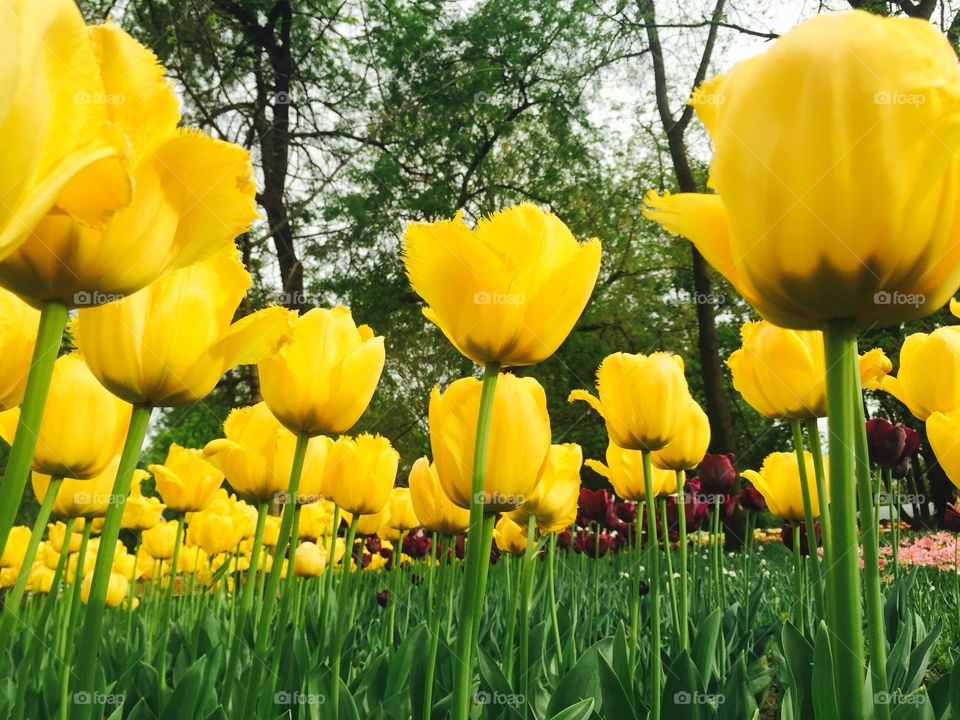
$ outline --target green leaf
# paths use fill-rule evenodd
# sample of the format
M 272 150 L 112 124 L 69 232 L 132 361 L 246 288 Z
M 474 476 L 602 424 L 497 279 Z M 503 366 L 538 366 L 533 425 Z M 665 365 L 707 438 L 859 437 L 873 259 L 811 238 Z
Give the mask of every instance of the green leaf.
M 814 655 L 812 679 L 812 691 L 816 720 L 840 720 L 837 707 L 837 699 L 839 695 L 834 685 L 834 672 L 828 632 L 825 624 L 821 621 L 818 630 L 814 648 Z M 855 688 L 853 692 L 860 692 L 861 688 Z
M 202 683 L 207 659 L 204 655 L 196 661 L 184 674 L 179 683 L 174 687 L 173 692 L 159 720 L 187 720 L 195 715 L 198 698 L 198 692 Z
M 577 703 L 552 716 L 550 720 L 586 720 L 592 715 L 594 707 L 594 698 L 586 698 Z
M 719 609 L 715 609 L 705 620 L 698 624 L 698 631 L 691 652 L 691 656 L 694 666 L 698 668 L 703 682 L 703 687 L 697 689 L 704 692 L 710 684 L 712 677 L 717 673 L 717 645 L 719 637 L 722 616 Z
M 686 720 L 704 720 L 707 716 L 709 699 L 704 690 L 704 683 L 690 655 L 684 649 L 674 660 L 666 671 L 666 682 L 662 696 L 662 708 L 666 717 L 682 717 Z
M 636 708 L 623 683 L 607 660 L 601 655 L 599 659 L 599 677 L 603 701 L 603 715 L 608 718 L 622 718 L 626 720 L 636 719 Z

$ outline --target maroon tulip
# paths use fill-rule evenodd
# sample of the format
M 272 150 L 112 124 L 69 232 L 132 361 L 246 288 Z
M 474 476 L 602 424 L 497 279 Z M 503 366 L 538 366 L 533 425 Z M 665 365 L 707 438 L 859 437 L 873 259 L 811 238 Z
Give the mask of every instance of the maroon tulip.
M 372 554 L 380 553 L 382 548 L 382 544 L 380 538 L 376 536 L 371 536 L 366 538 L 365 543 L 366 551 Z
M 623 523 L 628 524 L 632 523 L 635 521 L 637 513 L 637 503 L 630 501 L 617 501 L 614 506 L 616 515 Z
M 577 521 L 579 525 L 586 526 L 593 523 L 605 528 L 612 529 L 617 526 L 617 518 L 614 512 L 613 497 L 606 489 L 592 490 L 585 488 L 581 488 L 578 503 L 578 516 Z
M 960 532 L 960 503 L 956 504 L 951 504 L 947 506 L 943 519 L 943 526 L 948 530 L 955 533 Z
M 793 525 L 788 522 L 784 522 L 781 529 L 782 541 L 789 551 L 793 552 Z M 800 532 L 800 552 L 803 557 L 809 554 L 805 520 L 799 522 Z M 816 547 L 820 547 L 822 538 L 820 524 L 818 520 L 814 520 L 815 537 Z
M 866 427 L 868 450 L 871 462 L 884 467 L 891 468 L 899 462 L 906 448 L 907 435 L 905 426 L 898 424 L 896 425 L 882 418 L 874 418 L 866 422 Z
M 378 592 L 376 596 L 376 601 L 379 606 L 384 608 L 388 605 L 389 601 L 389 590 L 383 590 Z
M 735 462 L 735 456 L 730 453 L 725 454 L 707 454 L 701 463 L 700 470 L 700 479 L 702 492 L 706 494 L 715 494 L 724 495 L 732 491 L 735 485 L 737 477 Z
M 891 470 L 891 473 L 894 478 L 901 479 L 906 478 L 911 469 L 912 463 L 911 458 L 908 456 L 901 459 L 895 464 Z
M 562 550 L 569 550 L 572 543 L 572 532 L 568 529 L 561 532 L 557 535 L 557 546 Z
M 744 509 L 749 511 L 760 512 L 766 509 L 767 505 L 763 495 L 750 484 L 746 484 L 738 496 L 738 500 L 740 504 Z

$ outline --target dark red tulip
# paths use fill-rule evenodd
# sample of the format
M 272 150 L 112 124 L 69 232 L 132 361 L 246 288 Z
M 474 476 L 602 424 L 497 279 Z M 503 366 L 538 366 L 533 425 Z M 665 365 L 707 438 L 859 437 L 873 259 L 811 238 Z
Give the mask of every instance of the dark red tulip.
M 375 554 L 381 552 L 382 546 L 381 539 L 377 536 L 370 536 L 365 539 L 365 546 L 368 553 Z
M 707 454 L 701 463 L 700 470 L 700 479 L 702 492 L 706 494 L 720 494 L 724 495 L 732 491 L 736 483 L 737 475 L 734 454 Z
M 389 602 L 389 590 L 383 590 L 377 593 L 376 598 L 377 604 L 381 607 L 386 607 Z
M 943 526 L 948 530 L 955 533 L 960 532 L 960 504 L 951 504 L 947 506 L 943 519 Z
M 902 457 L 891 469 L 891 473 L 894 478 L 901 479 L 907 477 L 911 469 L 912 463 L 910 456 Z
M 871 462 L 884 467 L 891 468 L 899 462 L 905 450 L 907 438 L 906 429 L 903 425 L 896 425 L 882 418 L 874 418 L 866 422 L 866 427 L 868 450 Z
M 637 513 L 637 503 L 630 501 L 619 501 L 615 503 L 615 512 L 618 518 L 624 523 L 629 524 L 635 521 Z
M 568 529 L 559 533 L 557 537 L 557 546 L 564 551 L 570 549 L 572 542 L 572 532 Z
M 745 510 L 757 512 L 765 510 L 767 506 L 766 502 L 762 494 L 758 491 L 751 484 L 746 484 L 738 496 L 738 500 L 740 504 Z
M 578 503 L 578 516 L 577 521 L 579 525 L 586 526 L 592 523 L 608 529 L 616 528 L 617 523 L 617 517 L 614 511 L 613 497 L 606 489 L 594 490 L 587 488 L 581 488 Z
M 782 541 L 789 551 L 793 552 L 793 525 L 789 522 L 784 522 L 781 529 L 782 537 Z M 802 556 L 806 556 L 809 554 L 806 527 L 805 521 L 800 521 L 800 551 Z M 819 520 L 814 520 L 816 548 L 821 546 L 821 530 Z

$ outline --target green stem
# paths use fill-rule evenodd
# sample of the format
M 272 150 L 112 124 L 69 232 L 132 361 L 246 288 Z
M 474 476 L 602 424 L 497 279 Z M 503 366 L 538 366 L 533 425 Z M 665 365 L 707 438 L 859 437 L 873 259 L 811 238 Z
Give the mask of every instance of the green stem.
M 402 531 L 398 540 L 393 549 L 390 562 L 389 593 L 388 601 L 389 605 L 388 620 L 388 647 L 392 648 L 394 644 L 395 628 L 395 614 L 396 608 L 399 598 L 399 590 L 398 575 L 401 559 L 403 542 L 406 535 L 406 531 Z
M 630 615 L 630 642 L 628 654 L 629 666 L 631 670 L 635 669 L 639 645 L 639 621 L 640 599 L 640 587 L 642 580 L 640 570 L 642 559 L 642 532 L 641 525 L 646 505 L 646 501 L 641 500 L 638 505 L 634 531 L 634 536 L 630 551 L 631 566 L 629 574 L 631 586 Z
M 51 510 L 63 481 L 63 477 L 52 477 L 50 481 L 32 529 L 31 534 L 14 586 L 4 599 L 2 618 L 0 622 L 0 648 L 6 649 L 19 614 L 20 606 L 33 565 Z M 69 543 L 69 537 L 65 537 L 65 543 Z
M 165 590 L 161 608 L 159 657 L 158 657 L 160 689 L 162 698 L 162 691 L 166 684 L 167 654 L 167 647 L 169 635 L 170 614 L 179 574 L 179 563 L 185 525 L 185 518 L 183 513 L 179 513 L 177 517 L 177 527 L 168 584 Z
M 258 507 L 258 515 L 251 552 L 249 568 L 244 584 L 240 610 L 241 616 L 245 617 L 252 607 L 258 571 L 258 566 L 262 545 L 268 508 L 268 503 L 262 501 Z
M 3 476 L 0 480 L 0 555 L 4 549 L 18 512 L 29 475 L 44 408 L 68 313 L 67 307 L 58 301 L 49 301 L 42 307 L 36 341 L 18 419 L 16 432 Z
M 530 672 L 529 651 L 529 620 L 531 593 L 535 566 L 535 544 L 536 516 L 532 514 L 528 516 L 527 529 L 527 543 L 524 554 L 522 567 L 520 629 L 521 656 L 520 665 L 520 691 L 523 698 L 532 697 L 529 693 Z M 523 702 L 523 719 L 529 718 L 528 703 Z
M 679 592 L 680 638 L 681 649 L 690 650 L 689 632 L 688 589 L 688 545 L 685 506 L 685 473 L 681 470 L 676 470 L 676 483 L 678 491 L 679 550 L 679 569 L 680 573 Z
M 812 574 L 814 602 L 817 614 L 821 618 L 825 617 L 825 611 L 823 595 L 823 582 L 821 576 L 819 558 L 816 546 L 815 520 L 812 507 L 812 500 L 810 489 L 809 475 L 807 470 L 804 449 L 801 420 L 792 418 L 790 422 L 792 430 L 794 447 L 801 481 L 801 491 L 808 544 L 808 559 Z M 823 504 L 823 500 L 818 497 L 818 505 Z
M 471 696 L 475 651 L 475 634 L 478 630 L 485 588 L 486 570 L 489 565 L 490 542 L 486 538 L 492 538 L 493 514 L 487 516 L 484 510 L 484 490 L 486 475 L 486 456 L 492 410 L 499 370 L 499 363 L 489 363 L 485 365 L 475 440 L 469 529 L 466 551 L 466 567 L 463 584 L 455 658 L 452 712 L 453 720 L 468 720 L 471 706 Z
M 803 564 L 800 545 L 801 541 L 799 522 L 795 521 L 792 524 L 794 566 L 794 592 L 795 596 L 794 611 L 794 622 L 797 628 L 803 632 L 804 625 L 803 614 Z M 810 548 L 810 533 L 808 528 L 807 538 L 808 540 L 808 551 Z
M 826 362 L 831 493 L 831 530 L 834 547 L 827 578 L 829 593 L 828 627 L 832 634 L 831 643 L 835 673 L 835 687 L 851 689 L 847 696 L 847 716 L 852 720 L 863 720 L 866 716 L 863 693 L 865 663 L 862 621 L 858 541 L 855 457 L 857 412 L 855 406 L 858 401 L 856 380 L 858 369 L 856 336 L 852 323 L 836 320 L 825 323 L 824 334 Z
M 296 506 L 296 499 L 308 444 L 310 439 L 308 435 L 298 434 L 294 453 L 278 538 L 270 571 L 267 578 L 263 606 L 257 622 L 253 663 L 262 662 L 262 666 L 269 667 L 270 663 L 266 655 L 272 622 L 277 603 L 282 568 L 291 534 Z M 252 681 L 249 685 L 242 712 L 243 720 L 249 720 L 255 712 L 257 692 L 261 685 Z
M 342 647 L 345 628 L 349 618 L 349 614 L 346 608 L 347 602 L 347 590 L 351 574 L 351 559 L 353 555 L 353 547 L 360 515 L 353 513 L 347 534 L 342 574 L 338 589 L 337 600 L 335 610 L 336 614 L 333 653 L 333 669 L 331 675 L 331 687 L 330 692 L 333 718 L 339 718 L 339 691 L 342 660 Z
M 152 408 L 144 405 L 134 405 L 108 508 L 101 535 L 83 627 L 78 648 L 78 660 L 79 670 L 77 688 L 93 697 L 95 691 L 96 673 L 107 590 L 124 508 L 152 412 Z M 77 708 L 77 720 L 86 720 L 93 713 L 96 703 L 92 702 Z
M 433 691 L 441 619 L 440 604 L 441 593 L 434 593 L 434 577 L 436 570 L 434 562 L 437 540 L 437 534 L 433 532 L 431 548 L 431 571 L 428 577 L 428 606 L 431 612 L 430 621 L 430 647 L 427 660 L 422 720 L 431 720 Z M 441 537 L 439 550 L 441 567 L 446 561 L 447 541 L 446 537 Z
M 887 646 L 885 632 L 884 609 L 880 583 L 878 512 L 873 491 L 862 397 L 858 372 L 855 378 L 857 386 L 855 437 L 856 445 L 856 479 L 860 508 L 861 541 L 863 546 L 864 591 L 866 599 L 868 644 L 872 685 L 874 696 L 886 697 L 888 689 L 887 662 Z M 874 702 L 874 720 L 890 720 L 890 704 Z
M 516 616 L 521 594 L 520 588 L 523 565 L 519 565 L 514 573 L 515 559 L 511 554 L 503 558 L 507 592 L 509 597 L 506 631 L 504 637 L 505 650 L 503 661 L 503 674 L 512 684 L 515 680 L 513 673 L 514 668 Z M 517 575 L 516 580 L 513 575 Z
M 821 526 L 821 536 L 823 551 L 823 564 L 828 564 L 832 555 L 832 530 L 830 516 L 830 496 L 826 481 L 823 458 L 821 441 L 817 418 L 809 418 L 804 421 L 814 463 L 815 476 L 819 505 L 819 514 Z M 862 415 L 862 404 L 860 410 Z
M 677 595 L 674 588 L 672 553 L 670 546 L 669 531 L 666 507 L 666 500 L 658 497 L 657 501 L 659 505 L 661 524 L 664 534 L 664 549 L 666 562 L 667 578 L 667 592 L 670 600 L 675 636 L 679 643 L 680 631 L 680 616 Z
M 549 535 L 548 547 L 547 570 L 548 590 L 550 598 L 551 621 L 557 657 L 557 664 L 559 668 L 563 669 L 563 656 L 561 638 L 559 627 L 557 607 L 557 599 L 555 587 L 556 557 L 557 534 L 554 532 Z
M 663 675 L 661 653 L 662 646 L 661 635 L 660 596 L 659 542 L 658 538 L 652 464 L 650 452 L 645 450 L 642 453 L 647 510 L 649 551 L 648 572 L 650 579 L 650 612 L 652 628 L 651 642 L 650 685 L 649 691 L 650 701 L 650 720 L 661 720 L 661 688 Z
M 75 635 L 79 616 L 80 596 L 80 590 L 83 578 L 83 568 L 93 523 L 91 518 L 85 518 L 73 581 L 70 590 L 70 595 L 64 610 L 63 634 L 59 636 L 58 651 L 61 663 L 60 708 L 60 720 L 66 720 L 70 716 L 69 691 L 69 682 L 72 665 L 70 652 L 74 646 L 73 639 Z

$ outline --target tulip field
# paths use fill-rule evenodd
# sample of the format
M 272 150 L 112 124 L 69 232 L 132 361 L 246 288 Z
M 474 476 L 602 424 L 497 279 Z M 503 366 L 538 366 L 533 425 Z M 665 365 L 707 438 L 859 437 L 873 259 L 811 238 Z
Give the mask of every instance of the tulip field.
M 405 56 L 407 41 L 445 46 L 425 29 L 443 21 L 444 38 L 508 15 L 496 0 L 460 7 L 407 2 L 348 5 L 258 0 L 120 2 L 2 0 L 0 209 L 0 718 L 38 720 L 960 720 L 960 211 L 960 14 L 945 28 L 948 3 L 904 2 L 822 7 L 780 32 L 746 32 L 721 0 L 701 24 L 684 15 L 657 23 L 653 1 L 622 5 L 535 2 L 496 38 L 506 49 L 484 54 L 466 40 L 454 61 Z M 356 88 L 377 87 L 385 113 L 412 102 L 418 74 L 484 71 L 509 60 L 511 41 L 567 43 L 572 22 L 541 30 L 567 11 L 644 35 L 642 50 L 583 40 L 579 49 L 651 59 L 651 92 L 659 106 L 670 93 L 659 31 L 706 32 L 704 56 L 679 113 L 661 112 L 663 148 L 625 146 L 648 179 L 652 153 L 669 152 L 675 175 L 624 184 L 637 215 L 626 235 L 656 260 L 691 263 L 695 309 L 684 332 L 638 334 L 685 313 L 669 308 L 681 292 L 580 222 L 597 204 L 569 199 L 567 173 L 553 177 L 556 197 L 496 179 L 497 195 L 466 192 L 488 152 L 523 173 L 516 146 L 536 165 L 554 121 L 525 120 L 526 143 L 497 125 L 444 212 L 430 212 L 446 170 L 411 172 L 429 185 L 397 223 L 384 222 L 358 251 L 344 217 L 377 217 L 412 145 L 354 122 Z M 317 142 L 333 136 L 359 147 L 325 159 L 348 164 L 377 152 L 375 192 L 363 192 L 359 168 L 318 181 Z M 552 99 L 535 93 L 539 61 L 579 64 L 549 46 L 524 57 L 519 114 Z M 747 60 L 734 42 L 724 72 L 707 62 L 721 28 L 765 41 Z M 347 50 L 309 79 L 293 61 L 325 53 L 329 25 Z M 397 66 L 383 77 L 357 70 L 375 50 Z M 456 126 L 505 102 L 482 92 Z M 653 292 L 607 294 L 622 277 L 643 278 Z M 338 120 L 327 130 L 306 120 L 319 103 Z M 269 297 L 267 260 L 276 260 L 284 293 Z M 442 134 L 428 112 L 398 125 Z M 316 100 L 310 85 L 331 82 L 343 95 Z M 254 108 L 246 143 L 230 125 Z M 233 81 L 250 72 L 254 94 L 242 100 Z M 635 324 L 602 336 L 622 310 Z M 688 151 L 683 133 L 693 120 L 702 133 Z M 222 109 L 208 110 L 210 77 Z M 313 241 L 336 237 L 343 254 Z

